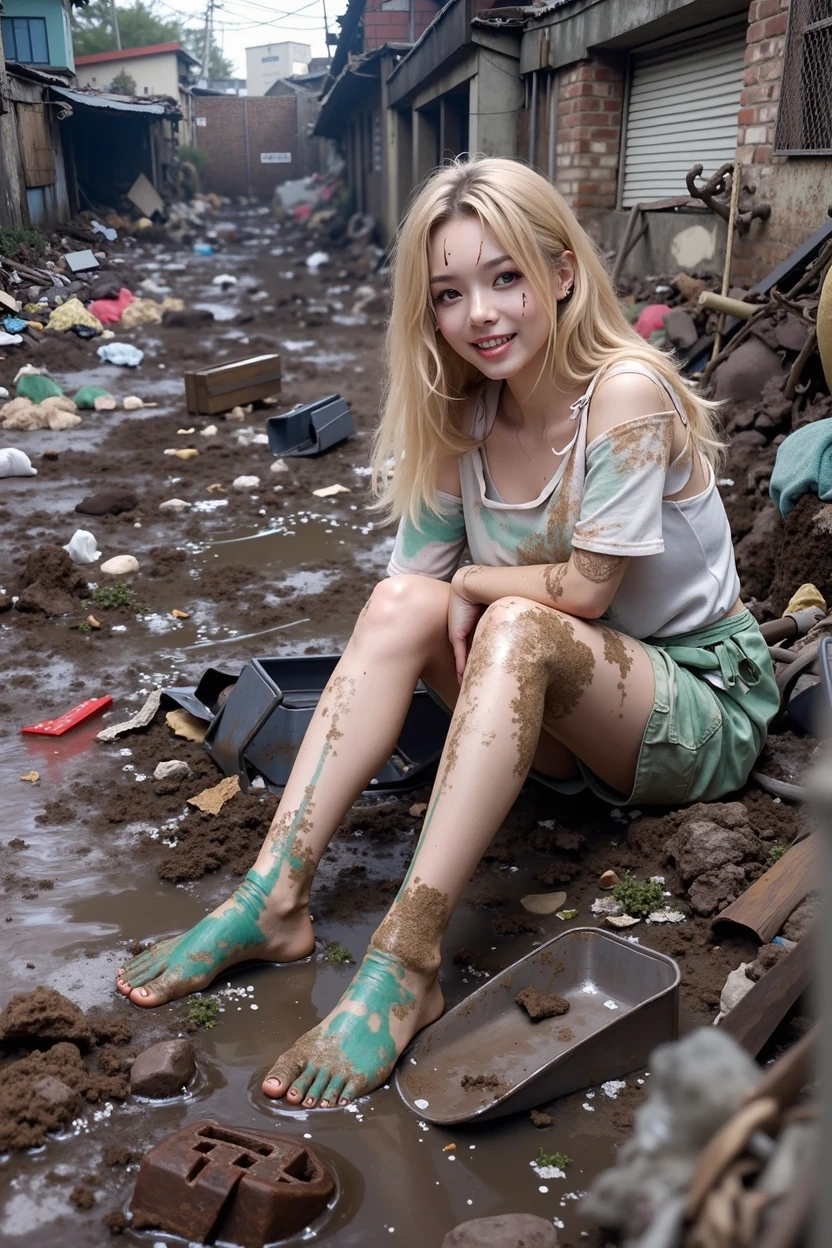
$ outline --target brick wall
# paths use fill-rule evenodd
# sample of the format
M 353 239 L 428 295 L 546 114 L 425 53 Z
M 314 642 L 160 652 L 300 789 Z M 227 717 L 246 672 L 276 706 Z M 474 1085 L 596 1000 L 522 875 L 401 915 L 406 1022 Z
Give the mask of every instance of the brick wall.
M 407 42 L 409 37 L 409 15 L 407 3 L 403 0 L 398 0 L 405 7 L 392 9 L 383 7 L 390 0 L 368 0 L 363 18 L 364 28 L 364 50 L 372 50 L 390 42 Z M 414 16 L 414 35 L 417 40 L 435 18 L 440 6 L 432 0 L 413 0 L 415 5 Z
M 270 199 L 276 185 L 302 175 L 299 163 L 297 101 L 294 96 L 268 97 L 204 96 L 194 99 L 195 117 L 205 117 L 205 126 L 197 125 L 195 130 L 197 145 L 208 154 L 208 163 L 200 176 L 204 189 L 228 196 L 249 195 Z M 290 152 L 292 163 L 274 164 L 260 162 L 262 152 Z M 248 132 L 248 159 L 246 141 L 246 128 Z
M 593 58 L 559 74 L 556 149 L 556 186 L 582 221 L 586 222 L 599 210 L 614 209 L 616 200 L 624 78 L 623 69 L 611 60 Z

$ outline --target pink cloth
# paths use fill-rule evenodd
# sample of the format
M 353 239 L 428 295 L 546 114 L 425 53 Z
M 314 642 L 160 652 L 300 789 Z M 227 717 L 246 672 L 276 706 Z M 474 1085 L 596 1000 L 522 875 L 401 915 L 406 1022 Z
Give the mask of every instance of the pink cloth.
M 637 333 L 647 340 L 653 332 L 664 329 L 664 317 L 671 311 L 670 306 L 663 304 L 646 305 L 639 314 L 634 327 Z
M 99 299 L 90 304 L 88 309 L 103 325 L 112 324 L 119 322 L 125 309 L 134 301 L 134 294 L 127 288 L 121 288 L 117 299 Z

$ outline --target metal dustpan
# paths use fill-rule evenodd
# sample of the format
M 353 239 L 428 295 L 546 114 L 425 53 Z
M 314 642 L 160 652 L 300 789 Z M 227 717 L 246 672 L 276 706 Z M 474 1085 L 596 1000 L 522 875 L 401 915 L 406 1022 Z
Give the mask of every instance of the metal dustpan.
M 221 694 L 237 681 L 239 673 L 208 667 L 195 687 L 171 687 L 162 691 L 163 699 L 170 701 L 181 707 L 197 718 L 209 722 L 214 718 L 221 706 Z
M 529 1109 L 588 1086 L 601 1083 L 644 1067 L 655 1046 L 677 1038 L 680 970 L 671 958 L 599 928 L 582 926 L 563 933 L 495 976 L 418 1036 L 402 1057 L 395 1077 L 399 1093 L 410 1109 L 425 1121 L 444 1126 L 490 1119 Z M 514 999 L 527 986 L 565 997 L 571 1007 L 566 1014 L 534 1022 Z

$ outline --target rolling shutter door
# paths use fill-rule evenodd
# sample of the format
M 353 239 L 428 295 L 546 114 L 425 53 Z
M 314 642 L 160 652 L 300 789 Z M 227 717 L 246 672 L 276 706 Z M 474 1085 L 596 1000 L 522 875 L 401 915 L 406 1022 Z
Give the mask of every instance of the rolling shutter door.
M 695 39 L 691 38 L 661 50 L 634 54 L 627 122 L 622 204 L 627 207 L 686 193 L 685 175 L 692 165 L 702 163 L 707 178 L 721 165 L 736 158 L 737 118 L 743 81 L 746 40 L 746 25 Z

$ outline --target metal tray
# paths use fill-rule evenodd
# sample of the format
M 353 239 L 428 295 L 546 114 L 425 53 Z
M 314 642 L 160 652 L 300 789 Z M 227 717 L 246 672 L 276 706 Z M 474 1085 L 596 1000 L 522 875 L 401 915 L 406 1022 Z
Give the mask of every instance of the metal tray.
M 323 399 L 304 405 L 297 405 L 287 413 L 267 418 L 266 426 L 270 449 L 275 456 L 286 457 L 315 456 L 324 452 L 354 433 L 354 426 L 349 405 L 338 394 L 332 394 Z
M 599 1084 L 644 1067 L 654 1047 L 677 1037 L 680 971 L 673 959 L 599 928 L 581 926 L 559 935 L 500 973 L 419 1035 L 404 1054 L 395 1077 L 401 1098 L 420 1118 L 440 1126 L 487 1120 L 538 1106 L 592 1084 Z M 527 986 L 546 994 L 558 993 L 571 1003 L 567 1014 L 534 1023 L 514 999 Z M 497 1086 L 462 1088 L 464 1076 L 495 1076 Z

